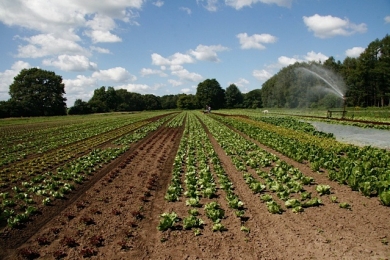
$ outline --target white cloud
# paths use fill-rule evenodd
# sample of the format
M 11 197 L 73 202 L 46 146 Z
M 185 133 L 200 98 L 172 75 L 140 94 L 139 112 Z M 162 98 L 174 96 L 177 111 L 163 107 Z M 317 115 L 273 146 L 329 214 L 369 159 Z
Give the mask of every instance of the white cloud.
M 291 58 L 284 56 L 280 56 L 278 59 L 278 63 L 284 67 L 295 63 L 298 62 L 302 62 L 303 60 L 296 58 Z
M 157 75 L 161 77 L 167 77 L 168 75 L 162 71 L 160 70 L 155 70 L 148 68 L 142 68 L 140 73 L 142 77 L 148 76 L 151 75 Z
M 252 73 L 253 76 L 260 81 L 262 81 L 262 82 L 267 80 L 272 77 L 273 74 L 266 70 L 254 70 Z
M 41 34 L 26 38 L 21 38 L 29 43 L 24 46 L 18 46 L 18 52 L 17 57 L 30 58 L 37 58 L 51 55 L 66 54 L 83 54 L 81 55 L 89 54 L 89 52 L 75 42 L 70 40 L 58 38 L 51 34 Z
M 343 36 L 348 36 L 357 33 L 365 33 L 367 30 L 367 25 L 363 23 L 358 25 L 350 22 L 347 18 L 343 19 L 329 15 L 325 16 L 321 16 L 317 14 L 309 17 L 303 16 L 303 20 L 309 31 L 313 31 L 315 36 L 321 38 L 329 38 L 340 35 Z
M 310 52 L 309 51 L 305 57 L 305 60 L 308 61 L 318 61 L 316 62 L 320 61 L 323 62 L 327 60 L 329 57 L 325 55 L 320 52 L 318 53 L 316 53 L 313 51 Z
M 165 58 L 159 54 L 155 53 L 154 53 L 151 55 L 152 59 L 152 64 L 155 65 L 160 66 L 181 65 L 187 63 L 193 63 L 194 61 L 194 59 L 189 55 L 188 54 L 176 53 L 171 56 L 167 58 Z
M 262 50 L 266 48 L 263 44 L 264 43 L 273 43 L 277 41 L 276 37 L 269 34 L 255 34 L 251 36 L 248 36 L 247 33 L 241 33 L 236 35 L 236 36 L 239 40 L 242 49 L 258 49 Z
M 180 69 L 176 68 L 174 69 L 176 70 L 172 70 L 171 74 L 176 76 L 182 80 L 185 80 L 195 82 L 201 81 L 203 78 L 200 74 L 194 73 L 192 71 L 192 73 L 187 70 L 183 68 Z
M 359 57 L 359 56 L 363 51 L 364 53 L 365 48 L 361 47 L 353 47 L 353 48 L 346 50 L 345 55 L 349 57 L 354 58 Z
M 115 35 L 110 32 L 111 30 L 115 29 L 116 25 L 114 19 L 106 15 L 99 14 L 95 14 L 92 20 L 88 20 L 85 25 L 91 29 L 92 30 L 88 30 L 84 33 L 91 38 L 94 43 L 101 42 L 118 42 L 122 41 L 121 38 Z
M 97 79 L 91 77 L 87 77 L 83 75 L 79 75 L 74 79 L 64 79 L 63 82 L 65 85 L 66 93 L 72 95 L 77 95 L 82 94 L 88 92 L 85 90 L 91 90 L 96 88 L 97 86 Z M 88 96 L 89 98 L 93 96 Z
M 94 30 L 92 31 L 85 31 L 86 35 L 90 37 L 94 43 L 103 42 L 121 42 L 122 40 L 121 38 L 116 35 L 115 35 L 108 31 Z
M 154 5 L 158 7 L 160 7 L 164 5 L 164 1 L 158 0 L 155 2 L 153 2 Z
M 126 82 L 131 81 L 135 81 L 136 77 L 135 76 L 130 74 L 127 70 L 121 67 L 116 67 L 107 70 L 103 70 L 97 71 L 92 74 L 92 78 L 94 78 L 103 81 Z
M 292 0 L 225 0 L 225 4 L 234 8 L 237 10 L 247 6 L 251 7 L 252 4 L 260 3 L 269 4 L 275 4 L 281 7 L 286 7 L 290 8 L 292 4 Z
M 11 69 L 0 72 L 0 100 L 5 100 L 9 99 L 9 93 L 8 95 L 9 90 L 9 86 L 13 83 L 14 79 L 14 77 L 18 75 L 22 69 L 27 69 L 31 67 L 29 63 L 22 61 L 16 61 L 11 67 Z
M 190 50 L 189 53 L 194 56 L 197 60 L 207 61 L 218 62 L 219 60 L 217 56 L 217 52 L 225 51 L 230 49 L 221 45 L 214 45 L 208 46 L 202 45 L 198 45 L 196 49 L 194 50 Z
M 84 27 L 86 22 L 90 15 L 96 14 L 108 16 L 114 19 L 119 19 L 125 22 L 132 22 L 137 15 L 134 10 L 141 8 L 145 1 L 143 0 L 129 0 L 107 1 L 84 1 L 74 0 L 52 1 L 42 0 L 28 1 L 2 0 L 2 7 L 0 10 L 0 20 L 7 25 L 14 26 L 19 26 L 30 29 L 36 30 L 40 32 L 61 35 L 69 34 L 69 36 L 74 36 L 75 29 Z
M 189 16 L 192 12 L 190 8 L 184 7 L 180 7 L 180 10 L 187 12 L 188 15 L 189 13 Z
M 385 22 L 386 23 L 390 23 L 390 16 L 387 16 L 384 18 Z
M 181 85 L 184 84 L 180 81 L 170 79 L 170 80 L 167 81 L 173 86 L 176 87 Z
M 53 66 L 58 68 L 64 71 L 77 71 L 96 70 L 97 68 L 97 64 L 89 61 L 90 60 L 86 57 L 81 55 L 68 55 L 64 54 L 57 57 L 57 59 L 47 59 L 43 60 L 43 64 L 47 66 Z
M 209 11 L 213 12 L 217 11 L 218 7 L 217 8 L 218 0 L 197 0 L 197 4 L 201 3 L 206 2 L 206 4 L 202 6 Z
M 239 87 L 243 88 L 244 86 L 249 84 L 250 82 L 247 80 L 243 78 L 239 78 L 238 81 L 234 82 L 228 82 L 229 87 L 231 84 L 235 84 L 238 88 Z
M 192 92 L 193 91 L 189 88 L 184 88 L 180 90 L 182 93 L 188 94 Z
M 153 88 L 145 84 L 128 84 L 124 85 L 121 85 L 117 87 L 114 88 L 117 89 L 125 89 L 129 92 L 133 92 L 140 93 L 148 94 Z
M 97 51 L 96 52 L 105 54 L 109 54 L 111 53 L 109 49 L 102 48 L 100 47 L 92 46 L 89 48 L 93 51 Z

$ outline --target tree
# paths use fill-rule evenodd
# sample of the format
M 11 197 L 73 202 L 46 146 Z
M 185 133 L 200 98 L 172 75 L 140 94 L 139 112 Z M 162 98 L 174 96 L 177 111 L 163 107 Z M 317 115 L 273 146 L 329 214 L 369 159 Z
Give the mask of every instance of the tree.
M 208 104 L 212 109 L 216 109 L 223 108 L 225 105 L 225 92 L 221 87 L 217 80 L 215 79 L 206 79 L 206 80 L 198 84 L 197 90 L 196 93 L 196 99 L 197 97 L 199 107 L 203 107 L 204 109 Z
M 161 105 L 160 98 L 152 94 L 147 94 L 143 96 L 144 103 L 145 105 L 145 109 L 148 110 L 156 110 L 161 109 Z
M 261 108 L 262 106 L 262 95 L 261 97 L 262 90 L 260 89 L 256 89 L 244 94 L 243 102 L 243 106 L 246 108 L 253 108 L 251 109 Z
M 37 68 L 32 68 L 28 69 L 24 69 L 14 78 L 14 82 L 10 86 L 9 94 L 11 95 L 10 102 L 19 108 L 19 114 L 14 116 L 43 116 L 66 115 L 66 99 L 63 95 L 65 94 L 64 85 L 62 82 L 62 77 L 53 72 L 44 70 Z
M 189 95 L 184 94 L 180 95 L 177 101 L 177 107 L 180 109 L 186 109 L 190 110 L 198 108 L 197 107 L 196 96 L 192 95 Z
M 226 103 L 226 107 L 228 108 L 241 107 L 242 105 L 243 100 L 243 96 L 241 92 L 235 84 L 231 84 L 226 90 L 225 95 Z
M 72 107 L 68 110 L 68 114 L 71 115 L 89 114 L 93 112 L 92 111 L 88 103 L 80 99 L 76 99 L 76 100 L 73 107 Z

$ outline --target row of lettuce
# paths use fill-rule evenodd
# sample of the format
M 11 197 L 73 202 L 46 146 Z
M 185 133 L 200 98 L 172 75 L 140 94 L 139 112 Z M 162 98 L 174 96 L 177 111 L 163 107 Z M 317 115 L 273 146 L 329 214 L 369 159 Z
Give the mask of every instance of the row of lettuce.
M 326 171 L 330 180 L 350 186 L 352 190 L 361 192 L 364 196 L 378 196 L 383 205 L 390 206 L 390 152 L 386 150 L 368 146 L 364 147 L 360 147 L 339 143 L 333 138 L 322 137 L 303 131 L 292 130 L 291 127 L 283 127 L 267 122 L 240 117 L 231 117 L 212 115 L 215 119 L 238 130 L 265 145 L 299 162 L 308 162 L 313 171 L 318 171 L 322 170 Z M 286 121 L 291 122 L 288 118 Z M 280 121 L 284 119 L 279 118 Z
M 184 133 L 174 162 L 171 182 L 167 189 L 165 198 L 168 203 L 172 203 L 177 206 L 170 206 L 171 211 L 162 213 L 158 227 L 160 231 L 182 227 L 187 230 L 191 230 L 198 236 L 209 220 L 212 231 L 223 231 L 227 228 L 223 223 L 228 209 L 241 221 L 241 230 L 249 233 L 249 228 L 245 224 L 246 219 L 244 203 L 231 179 L 233 173 L 226 173 L 210 140 L 215 139 L 218 144 L 234 165 L 237 171 L 241 173 L 243 181 L 251 192 L 249 200 L 257 199 L 259 205 L 263 204 L 268 212 L 275 214 L 280 214 L 289 209 L 295 213 L 303 212 L 305 208 L 314 207 L 324 204 L 322 196 L 328 196 L 329 203 L 339 203 L 340 208 L 351 208 L 348 202 L 338 201 L 337 195 L 331 193 L 331 186 L 323 184 L 314 184 L 314 178 L 305 175 L 298 169 L 280 159 L 275 155 L 264 150 L 258 145 L 230 128 L 216 116 L 197 112 L 188 112 Z M 182 208 L 189 209 L 183 212 Z
M 108 130 L 95 137 L 106 136 L 105 141 L 110 140 L 111 145 L 98 148 L 99 142 L 92 145 L 90 142 L 83 145 L 78 142 L 79 145 L 88 149 L 80 156 L 76 156 L 81 152 L 77 149 L 73 150 L 73 153 L 69 152 L 69 155 L 64 157 L 63 163 L 56 167 L 43 167 L 39 173 L 30 174 L 33 171 L 26 166 L 26 171 L 19 174 L 17 179 L 12 183 L 8 182 L 6 184 L 11 187 L 0 192 L 0 227 L 6 225 L 12 228 L 19 227 L 31 219 L 31 216 L 42 210 L 42 207 L 55 204 L 55 200 L 64 199 L 74 190 L 80 185 L 87 181 L 102 167 L 118 157 L 129 149 L 132 143 L 136 142 L 144 138 L 150 133 L 156 130 L 167 121 L 171 119 L 174 115 L 166 115 L 155 121 L 148 121 L 154 116 L 151 113 L 146 120 L 145 116 L 137 117 L 138 121 L 135 122 L 130 118 L 127 125 L 122 127 L 116 127 L 118 131 Z M 51 161 L 45 161 L 49 157 L 41 156 L 40 159 L 46 165 L 51 163 Z M 5 178 L 12 174 L 3 169 L 3 174 L 8 173 Z
M 205 130 L 193 112 L 187 113 L 185 128 L 174 162 L 171 182 L 168 187 L 166 192 L 165 199 L 169 202 L 177 204 L 178 209 L 189 208 L 184 211 L 186 215 L 181 216 L 174 210 L 162 213 L 158 227 L 158 230 L 163 231 L 176 228 L 180 225 L 187 230 L 193 230 L 195 235 L 200 235 L 206 220 L 201 216 L 205 216 L 211 224 L 212 231 L 224 231 L 226 228 L 223 222 L 226 213 L 227 207 L 234 211 L 236 218 L 244 218 L 245 212 L 243 203 L 235 192 L 233 184 L 224 170 Z M 240 229 L 244 231 L 250 230 L 242 224 Z M 223 201 L 217 198 L 222 196 L 226 199 Z

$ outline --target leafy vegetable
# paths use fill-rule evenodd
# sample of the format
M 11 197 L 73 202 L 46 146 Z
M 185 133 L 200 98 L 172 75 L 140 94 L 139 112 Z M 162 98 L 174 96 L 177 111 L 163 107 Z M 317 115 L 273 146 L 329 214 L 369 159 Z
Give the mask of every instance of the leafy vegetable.
M 290 199 L 285 202 L 285 206 L 288 208 L 294 208 L 299 206 L 302 204 L 296 199 Z
M 281 214 L 282 212 L 281 206 L 274 201 L 273 200 L 271 201 L 266 202 L 267 208 L 270 213 L 275 214 Z
M 178 221 L 178 217 L 176 213 L 174 212 L 170 212 L 172 213 L 163 213 L 160 217 L 160 221 L 158 226 L 158 230 L 160 231 L 164 231 L 168 230 L 168 229 L 173 227 L 175 223 L 176 222 Z
M 388 191 L 384 191 L 379 194 L 379 197 L 382 204 L 386 206 L 390 206 L 390 190 Z
M 330 194 L 330 188 L 332 188 L 328 185 L 323 185 L 319 184 L 321 185 L 317 185 L 316 190 L 320 195 L 323 195 Z
M 201 227 L 204 223 L 201 219 L 196 217 L 192 215 L 189 216 L 183 219 L 183 227 L 186 229 L 190 229 L 194 227 Z
M 272 200 L 273 199 L 271 195 L 267 194 L 262 194 L 260 197 L 260 198 L 263 202 L 267 202 Z
M 214 223 L 212 229 L 214 231 L 219 231 L 221 232 L 226 230 L 226 229 L 223 225 L 222 223 L 218 222 L 219 223 Z
M 319 199 L 315 197 L 311 199 L 310 200 L 303 203 L 302 206 L 302 207 L 306 208 L 308 207 L 312 207 L 322 205 L 322 201 Z
M 351 205 L 350 204 L 346 202 L 343 202 L 339 204 L 339 207 L 345 209 L 351 209 Z

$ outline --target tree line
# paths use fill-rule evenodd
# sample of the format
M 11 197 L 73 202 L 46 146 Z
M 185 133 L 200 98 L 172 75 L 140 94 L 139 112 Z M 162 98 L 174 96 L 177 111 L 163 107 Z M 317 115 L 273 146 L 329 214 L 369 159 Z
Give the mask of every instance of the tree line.
M 311 107 L 329 108 L 342 106 L 344 101 L 323 79 L 313 76 L 309 77 L 302 68 L 305 68 L 317 72 L 321 76 L 327 77 L 330 72 L 334 74 L 329 79 L 340 76 L 343 82 L 338 81 L 341 85 L 345 84 L 345 87 L 339 86 L 333 82 L 329 82 L 337 88 L 342 87 L 342 94 L 346 97 L 346 106 L 354 106 L 367 107 L 378 106 L 376 107 L 390 106 L 390 38 L 387 34 L 382 40 L 377 39 L 370 43 L 366 49 L 356 58 L 346 57 L 343 62 L 337 61 L 332 57 L 328 58 L 325 62 L 298 62 L 282 69 L 262 85 L 261 94 L 264 107 L 294 108 Z
M 212 109 L 231 108 L 256 108 L 261 107 L 261 91 L 257 89 L 244 94 L 241 92 L 235 84 L 232 84 L 224 90 L 216 79 L 207 79 L 198 84 L 196 94 L 182 94 L 158 96 L 151 94 L 141 94 L 128 91 L 124 89 L 115 89 L 111 86 L 107 87 L 103 86 L 95 90 L 92 98 L 88 101 L 77 99 L 72 107 L 68 109 L 68 114 L 82 114 L 127 111 L 162 110 L 171 109 L 180 109 L 185 110 L 202 109 L 209 105 Z
M 52 72 L 36 68 L 24 69 L 15 77 L 9 89 L 10 99 L 7 101 L 0 101 L 0 118 L 13 117 L 50 116 L 71 114 L 69 115 L 114 112 L 154 110 L 177 109 L 201 109 L 209 105 L 212 109 L 229 108 L 256 108 L 261 107 L 261 91 L 257 89 L 244 94 L 240 91 L 236 85 L 232 84 L 224 90 L 216 79 L 208 79 L 198 84 L 196 94 L 184 94 L 157 96 L 150 94 L 141 94 L 128 91 L 124 89 L 115 89 L 111 86 L 107 87 L 103 86 L 95 90 L 91 99 L 87 101 L 77 99 L 72 107 L 67 108 L 65 95 L 65 86 L 62 82 L 62 77 Z
M 124 89 L 115 89 L 111 86 L 103 86 L 95 90 L 91 99 L 87 101 L 77 99 L 72 107 L 66 108 L 65 86 L 62 82 L 62 77 L 52 72 L 37 68 L 23 69 L 15 78 L 9 89 L 10 99 L 6 101 L 0 101 L 0 118 L 27 116 L 47 116 L 73 114 L 84 114 L 120 111 L 135 111 L 169 109 L 203 109 L 209 105 L 212 109 L 231 108 L 259 108 L 263 107 L 298 108 L 306 107 L 319 108 L 329 108 L 342 106 L 344 101 L 342 97 L 346 97 L 346 105 L 366 107 L 371 106 L 390 106 L 390 38 L 387 34 L 382 40 L 377 39 L 370 43 L 363 53 L 357 58 L 346 57 L 343 62 L 337 61 L 332 56 L 324 62 L 298 62 L 283 68 L 263 84 L 261 89 L 256 89 L 243 94 L 235 84 L 229 85 L 226 89 L 222 88 L 216 79 L 208 79 L 198 84 L 196 94 L 182 94 L 158 96 L 151 94 L 141 94 L 128 91 Z M 307 76 L 307 70 L 315 71 L 321 77 Z M 328 83 L 323 80 L 322 76 L 330 80 Z M 340 90 L 341 94 L 334 90 Z

